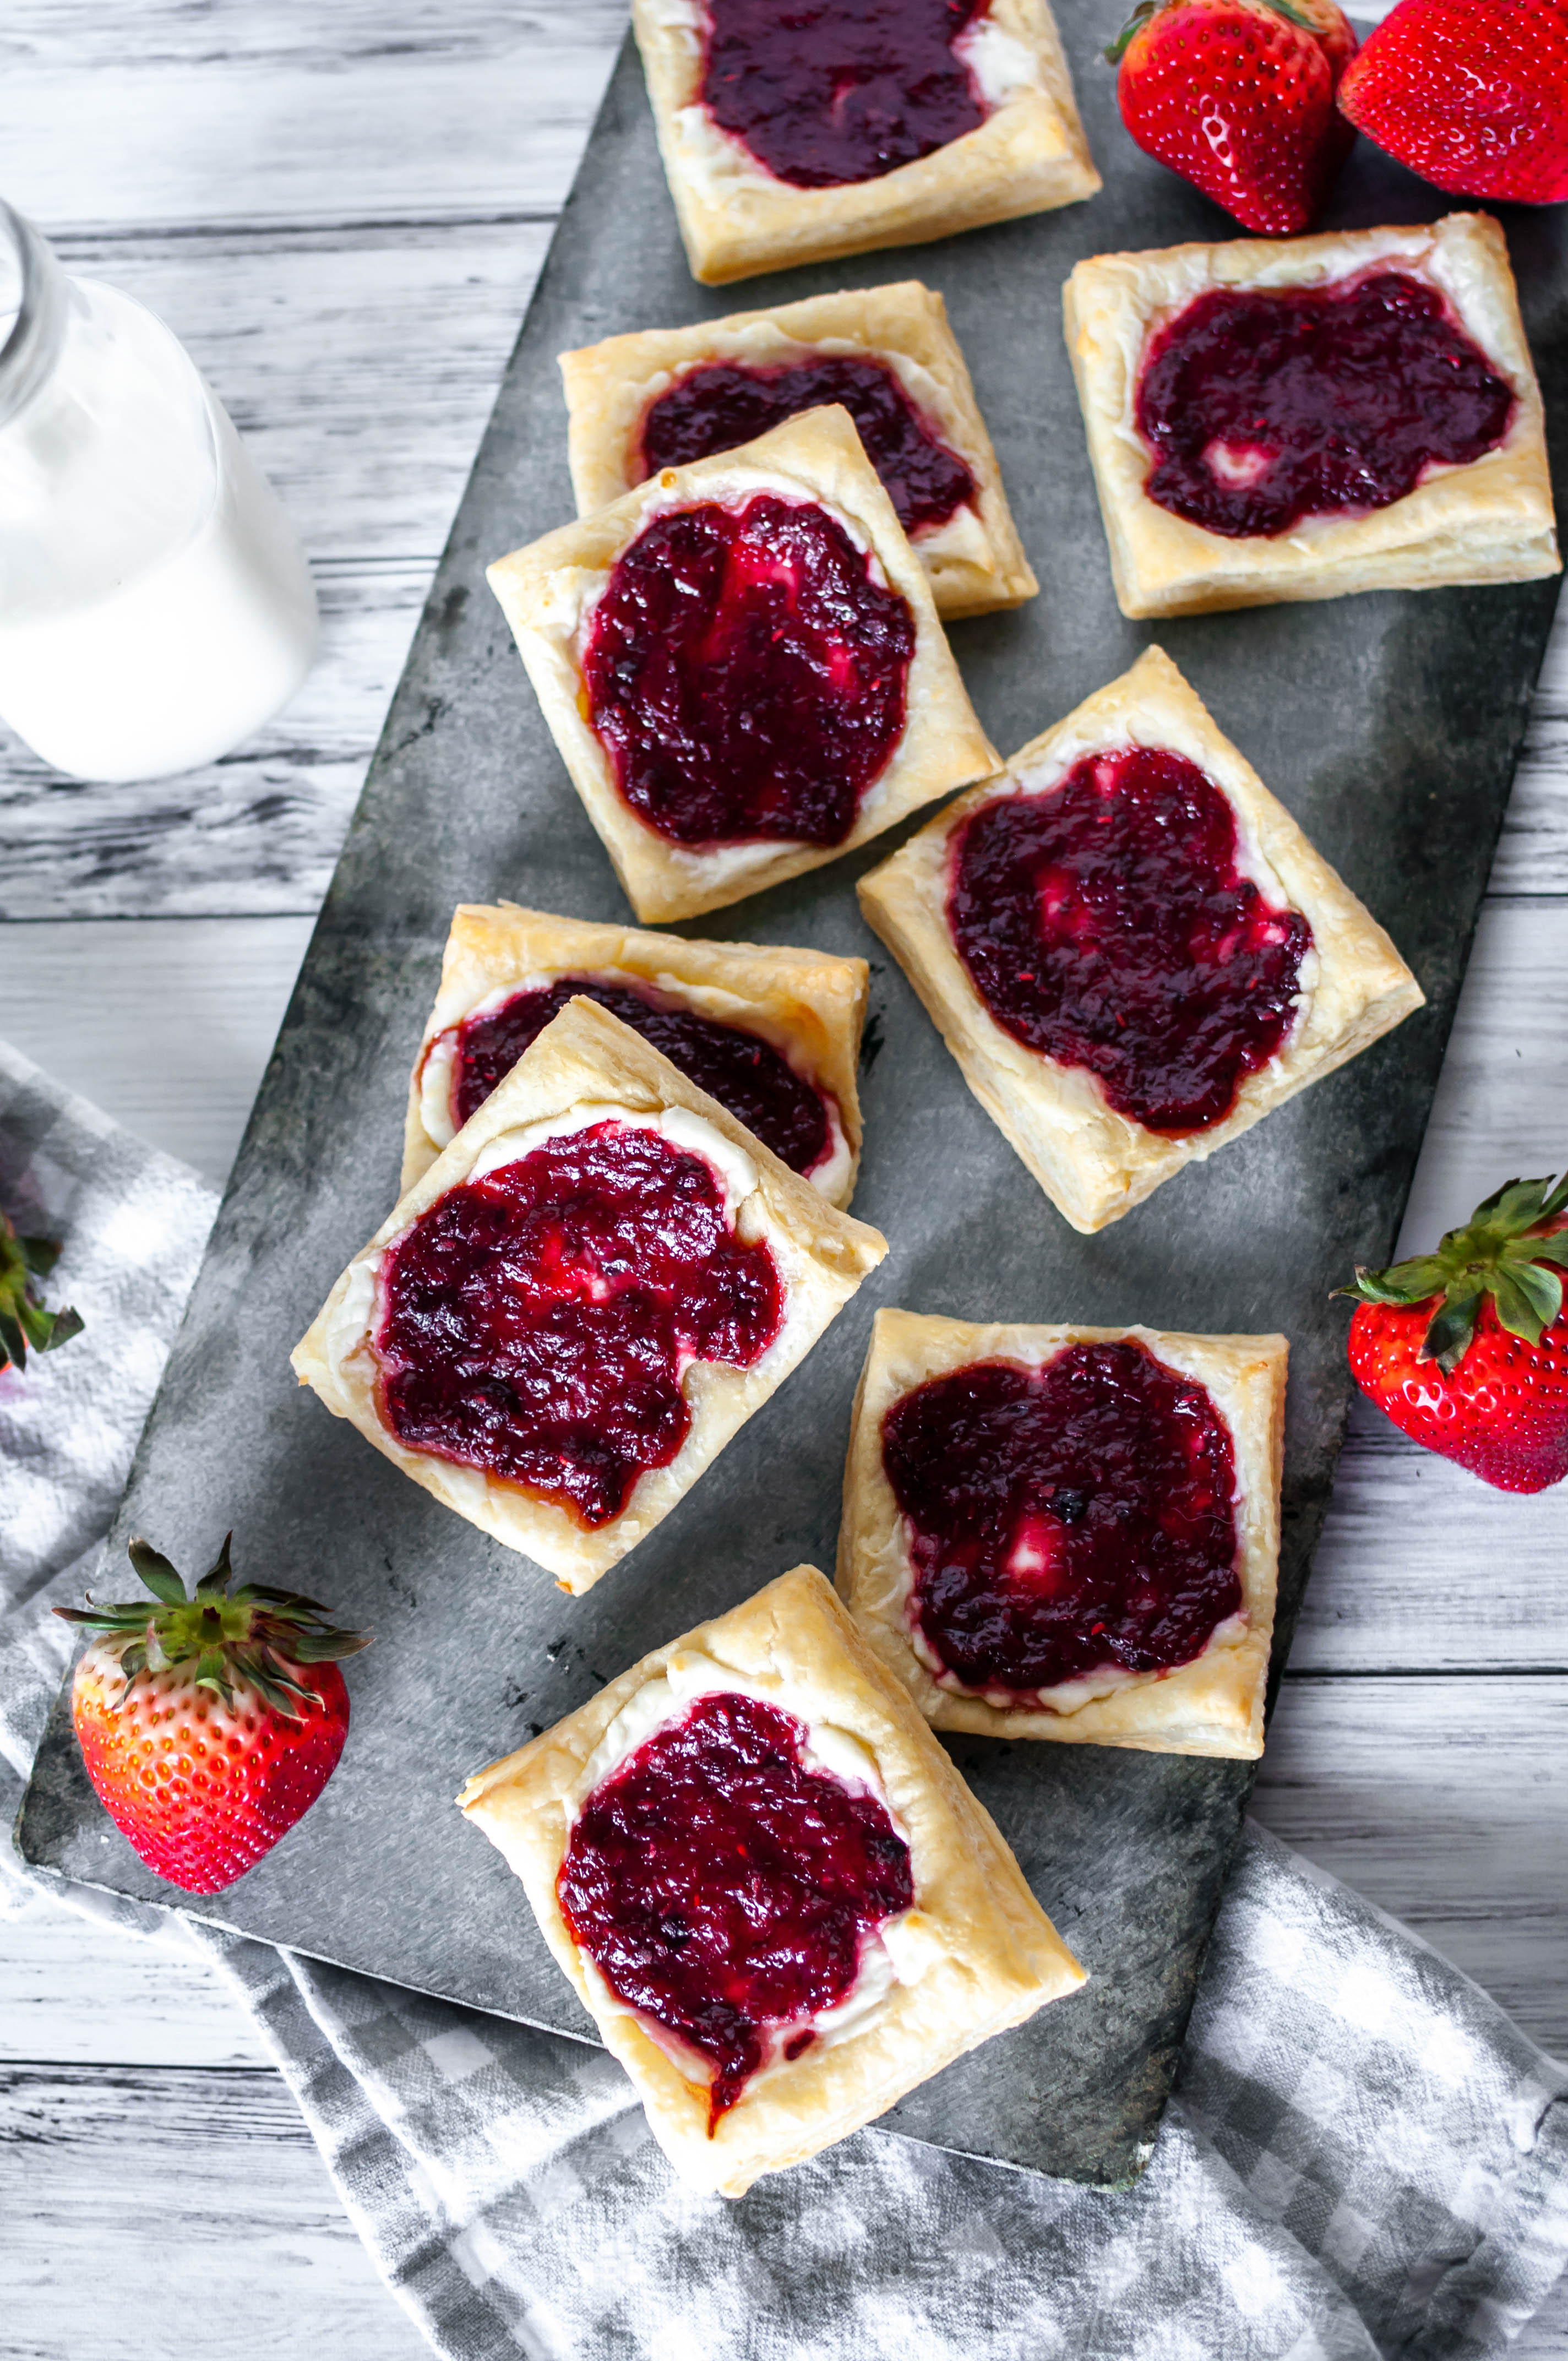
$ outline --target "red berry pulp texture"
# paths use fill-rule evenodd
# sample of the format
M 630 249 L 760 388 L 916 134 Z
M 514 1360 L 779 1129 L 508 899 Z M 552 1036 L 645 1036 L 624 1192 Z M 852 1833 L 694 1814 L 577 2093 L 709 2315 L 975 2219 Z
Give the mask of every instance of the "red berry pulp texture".
M 674 1460 L 691 1424 L 680 1377 L 691 1359 L 751 1367 L 778 1334 L 784 1306 L 779 1273 L 766 1245 L 736 1239 L 714 1169 L 652 1131 L 610 1122 L 547 1143 L 521 1159 L 446 1191 L 388 1251 L 381 1270 L 381 1313 L 375 1341 L 384 1420 L 404 1446 L 475 1466 L 543 1496 L 591 1529 L 620 1514 L 641 1473 Z
M 954 52 L 953 43 L 984 10 L 985 0 L 795 0 L 785 9 L 775 0 L 707 0 L 707 30 L 701 95 L 712 117 L 776 178 L 796 187 L 817 188 L 868 181 L 920 158 L 980 127 L 986 112 L 969 71 Z
M 645 476 L 740 446 L 795 415 L 819 406 L 837 404 L 848 410 L 905 529 L 911 536 L 940 527 L 975 496 L 975 481 L 966 463 L 944 443 L 886 362 L 819 354 L 796 364 L 754 367 L 733 361 L 716 362 L 691 371 L 649 405 L 641 428 L 641 467 Z
M 89 1777 L 115 1824 L 148 1866 L 188 1893 L 221 1892 L 257 1863 L 302 1816 L 323 1789 L 341 1755 L 350 1719 L 346 1686 L 335 1664 L 288 1670 L 314 1697 L 286 1720 L 236 1676 L 234 1709 L 193 1685 L 190 1665 L 137 1676 L 123 1704 L 104 1710 L 78 1686 L 73 1720 Z
M 1353 1373 L 1362 1389 L 1403 1432 L 1423 1446 L 1461 1465 L 1497 1488 L 1524 1494 L 1539 1491 L 1568 1478 L 1568 1312 L 1560 1315 L 1534 1346 L 1503 1328 L 1489 1297 L 1481 1303 L 1472 1342 L 1453 1375 L 1417 1356 L 1438 1303 L 1435 1297 L 1412 1307 L 1359 1303 L 1350 1325 L 1349 1354 Z
M 666 997 L 590 976 L 563 979 L 550 986 L 520 992 L 488 1014 L 469 1018 L 458 1029 L 454 1071 L 452 1113 L 459 1127 L 470 1118 L 540 1033 L 576 996 L 588 996 L 641 1036 L 794 1170 L 807 1174 L 832 1152 L 833 1136 L 827 1104 L 819 1092 L 795 1073 L 780 1053 L 756 1035 L 672 1004 Z
M 1217 1626 L 1241 1608 L 1232 1436 L 1206 1390 L 1132 1342 L 1069 1345 L 1041 1368 L 983 1361 L 931 1380 L 896 1402 L 883 1419 L 883 1467 L 911 1532 L 913 1624 L 937 1660 L 964 1688 L 1029 1701 L 1041 1691 L 1113 1667 L 1138 1674 L 1179 1666 L 1200 1655 Z
M 591 723 L 609 754 L 620 795 L 642 821 L 674 842 L 692 848 L 768 839 L 834 847 L 853 829 L 863 796 L 883 772 L 902 735 L 916 626 L 906 600 L 872 577 L 871 560 L 819 506 L 758 493 L 736 510 L 709 503 L 657 516 L 620 557 L 593 614 L 583 666 Z
M 1568 199 L 1568 7 L 1560 0 L 1401 0 L 1374 30 L 1341 88 L 1340 104 L 1350 121 L 1386 151 L 1429 181 L 1453 193 L 1542 204 Z
M 1274 908 L 1238 868 L 1235 818 L 1223 794 L 1196 764 L 1170 752 L 1134 747 L 1083 757 L 1050 793 L 1008 796 L 982 806 L 958 831 L 949 871 L 948 924 L 967 972 L 997 1024 L 1030 1049 L 1095 1074 L 1110 1106 L 1150 1130 L 1180 1137 L 1212 1126 L 1231 1113 L 1241 1083 L 1278 1052 L 1295 1024 L 1301 963 L 1313 944 L 1310 924 L 1295 910 Z
M 1362 513 L 1387 506 L 1412 492 L 1431 467 L 1471 464 L 1504 441 L 1513 413 L 1513 391 L 1450 314 L 1441 291 L 1407 272 L 1383 269 L 1338 286 L 1276 291 L 1217 288 L 1199 296 L 1155 335 L 1144 362 L 1137 394 L 1137 426 L 1155 460 L 1145 488 L 1150 500 L 1204 530 L 1229 537 L 1282 535 L 1308 517 Z
M 576 1943 L 590 1956 L 617 1996 L 684 2040 L 712 2066 L 709 2134 L 762 2065 L 772 2062 L 773 2036 L 794 2026 L 783 2054 L 796 2059 L 813 2037 L 802 2022 L 846 2000 L 857 1978 L 865 1938 L 915 1901 L 909 1851 L 879 1799 L 802 1762 L 808 1731 L 795 1716 L 743 1693 L 721 1692 L 698 1697 L 680 1719 L 659 1729 L 590 1795 L 573 1828 L 557 1883 L 558 1901 Z

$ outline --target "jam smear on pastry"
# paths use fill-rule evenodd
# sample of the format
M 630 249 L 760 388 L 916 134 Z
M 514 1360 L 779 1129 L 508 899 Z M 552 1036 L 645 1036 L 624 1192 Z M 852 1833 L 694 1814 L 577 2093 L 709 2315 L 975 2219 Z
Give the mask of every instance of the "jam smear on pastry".
M 576 1944 L 591 1958 L 618 1998 L 676 2037 L 710 2067 L 709 2134 L 762 2065 L 800 2057 L 817 2037 L 811 2021 L 850 1996 L 868 1937 L 914 1904 L 910 1852 L 877 1796 L 806 1762 L 809 1730 L 795 1715 L 742 1691 L 699 1696 L 680 1718 L 657 1730 L 591 1792 L 574 1825 L 556 1885 L 561 1908 Z
M 730 1113 L 793 1170 L 807 1175 L 833 1151 L 833 1129 L 824 1095 L 794 1071 L 773 1046 L 742 1027 L 721 1022 L 620 983 L 587 976 L 564 978 L 550 985 L 520 991 L 497 1008 L 471 1016 L 457 1028 L 452 1090 L 452 1118 L 459 1129 L 487 1099 L 542 1030 L 576 996 L 589 997 L 634 1030 Z
M 1179 1666 L 1200 1655 L 1218 1626 L 1241 1608 L 1232 1437 L 1206 1390 L 1132 1340 L 1069 1345 L 1039 1369 L 1003 1361 L 977 1363 L 925 1383 L 895 1403 L 883 1419 L 883 1467 L 907 1523 L 915 1578 L 908 1606 L 912 1631 L 925 1653 L 959 1686 L 1012 1702 L 1112 1669 L 1137 1675 Z
M 916 641 L 913 614 L 903 596 L 873 578 L 871 559 L 820 505 L 758 492 L 735 509 L 710 502 L 656 515 L 618 559 L 592 614 L 582 664 L 590 722 L 608 752 L 621 796 L 641 820 L 674 842 L 694 848 L 768 839 L 832 847 L 851 832 L 863 797 L 890 761 L 905 729 L 907 676 Z
M 817 188 L 864 182 L 916 160 L 981 126 L 986 111 L 970 73 L 953 45 L 983 13 L 986 0 L 799 0 L 785 9 L 775 0 L 707 0 L 707 31 L 701 93 L 711 117 L 775 178 L 798 188 Z
M 644 477 L 740 446 L 797 414 L 819 406 L 839 404 L 849 412 L 906 533 L 913 537 L 939 528 L 976 495 L 974 477 L 965 461 L 943 442 L 885 361 L 817 354 L 798 363 L 752 366 L 730 359 L 692 369 L 649 405 L 641 430 L 641 464 Z
M 1471 464 L 1505 440 L 1513 412 L 1514 392 L 1453 317 L 1440 291 L 1406 272 L 1383 269 L 1341 286 L 1277 290 L 1216 288 L 1198 296 L 1156 334 L 1144 362 L 1136 399 L 1137 426 L 1156 462 L 1144 489 L 1154 502 L 1211 533 L 1228 537 L 1283 535 L 1307 517 L 1368 513 L 1409 495 L 1431 467 Z
M 1302 963 L 1312 946 L 1311 928 L 1299 912 L 1272 906 L 1238 866 L 1235 817 L 1224 795 L 1199 766 L 1171 751 L 1133 747 L 1084 756 L 1052 792 L 1008 796 L 981 806 L 956 834 L 949 874 L 948 924 L 969 975 L 998 1026 L 1030 1049 L 1095 1075 L 1110 1106 L 1150 1131 L 1179 1136 L 1206 1128 L 1229 1115 L 1242 1082 L 1278 1052 L 1296 1022 Z
M 380 1270 L 380 1312 L 374 1336 L 382 1417 L 406 1448 L 437 1455 L 540 1493 L 591 1529 L 620 1515 L 641 1472 L 674 1461 L 691 1426 L 680 1377 L 692 1359 L 751 1367 L 775 1339 L 784 1311 L 781 1278 L 766 1244 L 737 1239 L 714 1168 L 654 1131 L 610 1121 L 547 1142 L 519 1159 L 447 1191 L 387 1250 Z

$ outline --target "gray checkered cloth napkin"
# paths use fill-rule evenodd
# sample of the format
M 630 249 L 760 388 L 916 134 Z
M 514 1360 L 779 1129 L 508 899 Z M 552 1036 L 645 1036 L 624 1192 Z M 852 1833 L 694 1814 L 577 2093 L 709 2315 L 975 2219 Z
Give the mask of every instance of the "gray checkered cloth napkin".
M 1500 2351 L 1540 2307 L 1568 2258 L 1568 2072 L 1532 2045 L 1478 1988 L 1402 1928 L 1256 1828 L 1247 1830 L 1194 2012 L 1180 2084 L 1147 2174 L 1128 2192 L 1092 2192 L 868 2130 L 730 2204 L 676 2183 L 619 2068 L 602 2052 L 126 1904 L 123 1915 L 209 1955 L 253 2013 L 390 2289 L 448 2361 L 676 2361 L 730 2352 L 740 2361 L 1466 2361 Z M 83 1580 L 85 1544 L 106 1524 L 212 1218 L 211 1193 L 0 1047 L 0 1202 L 67 1244 L 49 1300 L 76 1301 L 87 1332 L 20 1378 L 0 1375 L 0 1772 L 18 1790 L 71 1642 L 44 1608 Z M 12 1857 L 8 1892 L 18 1907 L 47 1907 Z

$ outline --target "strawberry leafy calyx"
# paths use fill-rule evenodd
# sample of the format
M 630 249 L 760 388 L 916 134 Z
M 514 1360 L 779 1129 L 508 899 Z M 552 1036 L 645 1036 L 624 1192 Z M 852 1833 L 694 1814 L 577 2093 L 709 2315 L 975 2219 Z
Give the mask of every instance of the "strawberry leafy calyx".
M 49 1277 L 62 1250 L 58 1243 L 44 1239 L 19 1236 L 8 1216 L 0 1212 L 0 1367 L 9 1364 L 19 1372 L 25 1369 L 28 1346 L 40 1355 L 57 1348 L 82 1331 L 84 1323 L 74 1309 L 67 1307 L 52 1313 L 44 1309 L 38 1283 Z
M 99 1635 L 127 1640 L 119 1663 L 126 1684 L 115 1704 L 123 1707 L 139 1675 L 193 1664 L 193 1684 L 234 1706 L 233 1685 L 237 1678 L 253 1686 L 277 1712 L 297 1720 L 318 1695 L 296 1676 L 297 1668 L 348 1656 L 370 1644 L 370 1634 L 331 1627 L 325 1608 L 301 1594 L 254 1582 L 232 1588 L 231 1534 L 226 1535 L 216 1560 L 190 1594 L 173 1565 L 142 1538 L 132 1539 L 127 1554 L 153 1601 L 93 1602 L 82 1609 L 56 1608 L 54 1613 Z
M 1482 1304 L 1490 1298 L 1500 1327 L 1534 1346 L 1562 1313 L 1563 1303 L 1563 1269 L 1568 1263 L 1568 1177 L 1509 1181 L 1476 1209 L 1468 1224 L 1443 1235 L 1437 1251 L 1376 1271 L 1358 1266 L 1353 1284 L 1335 1291 L 1371 1303 L 1409 1307 L 1437 1299 L 1417 1359 L 1434 1362 L 1451 1378 L 1470 1346 Z
M 1113 66 L 1118 65 L 1136 34 L 1168 5 L 1181 5 L 1181 0 L 1139 0 L 1139 4 L 1115 38 L 1102 51 L 1106 62 Z M 1263 4 L 1272 13 L 1302 30 L 1317 35 L 1321 29 L 1311 17 L 1292 5 L 1290 0 L 1263 0 Z

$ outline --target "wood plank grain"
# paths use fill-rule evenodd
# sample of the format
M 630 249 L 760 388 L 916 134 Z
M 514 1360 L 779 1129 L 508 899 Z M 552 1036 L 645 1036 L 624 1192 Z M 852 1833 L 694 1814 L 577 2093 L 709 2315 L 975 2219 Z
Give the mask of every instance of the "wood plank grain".
M 1286 1677 L 1329 1672 L 1568 1666 L 1568 1598 L 1560 1571 L 1568 1556 L 1568 1485 L 1527 1499 L 1500 1495 L 1456 1466 L 1419 1449 L 1368 1404 L 1356 1407 Z
M 76 2074 L 57 2068 L 0 2072 L 0 2202 L 5 2202 L 7 2266 L 4 2353 L 14 2361 L 295 2361 L 326 2349 L 339 2361 L 418 2361 L 429 2349 L 379 2281 L 344 2215 L 285 2088 L 275 2075 L 130 2071 Z M 1568 2307 L 1562 2288 L 1514 2349 L 1520 2361 L 1562 2361 L 1568 2353 Z M 156 2192 L 156 2268 L 148 2257 L 147 2198 Z
M 316 569 L 322 606 L 322 647 L 313 671 L 287 711 L 246 745 L 204 769 L 155 783 L 85 786 L 48 770 L 10 738 L 0 751 L 0 920 L 165 917 L 214 913 L 313 913 L 323 895 L 425 596 L 432 566 L 387 563 L 353 570 Z
M 281 493 L 313 560 L 433 560 L 439 554 L 550 238 L 547 223 L 359 229 L 352 233 L 236 231 L 59 241 L 60 258 L 73 276 L 107 280 L 153 309 L 180 336 L 246 436 L 251 453 Z
M 0 728 L 0 913 L 8 916 L 313 908 L 320 900 L 547 238 L 542 227 L 362 234 L 337 248 L 320 236 L 245 236 L 74 244 L 64 250 L 71 268 L 111 277 L 174 324 L 249 437 L 314 556 L 324 616 L 322 652 L 311 678 L 287 712 L 234 756 L 175 782 L 104 788 L 61 780 Z
M 1560 1171 L 1568 1161 L 1568 1066 L 1563 1052 L 1568 1038 L 1568 907 L 1554 900 L 1494 899 L 1483 906 L 1401 1235 L 1399 1251 L 1406 1254 L 1431 1246 L 1444 1229 L 1467 1219 L 1474 1207 L 1509 1176 Z M 1560 792 L 1568 809 L 1567 770 Z
M 266 2068 L 270 2061 L 249 2017 L 210 1963 L 169 1945 L 150 1943 L 42 1901 L 24 1916 L 0 1918 L 0 2060 L 82 2066 Z
M 13 1045 L 150 1142 L 180 1156 L 219 1183 L 226 1177 L 313 923 L 303 917 L 0 928 L 0 1022 Z
M 19 0 L 6 11 L 0 92 L 0 130 L 9 197 L 48 231 L 216 223 L 348 223 L 551 214 L 562 203 L 626 22 L 624 0 L 576 0 L 571 9 L 512 8 L 497 0 L 349 0 L 324 12 L 280 0 L 211 0 L 194 8 L 172 0 L 119 9 L 84 1 Z
M 1531 2036 L 1557 2056 L 1568 2053 L 1568 1991 L 1562 1966 L 1568 1950 L 1568 1678 L 1517 1674 L 1485 1678 L 1409 1676 L 1289 1680 L 1276 1711 L 1253 1809 L 1264 1824 L 1410 1927 L 1476 1980 Z
M 11 2067 L 0 2070 L 0 2204 L 5 2219 L 5 2313 L 0 2334 L 9 2361 L 291 2361 L 327 2349 L 342 2361 L 428 2361 L 428 2346 L 376 2276 L 285 2086 L 272 2070 L 235 2072 Z
M 1491 892 L 1514 895 L 1568 893 L 1568 601 L 1560 605 L 1532 710 L 1530 725 L 1490 881 Z

